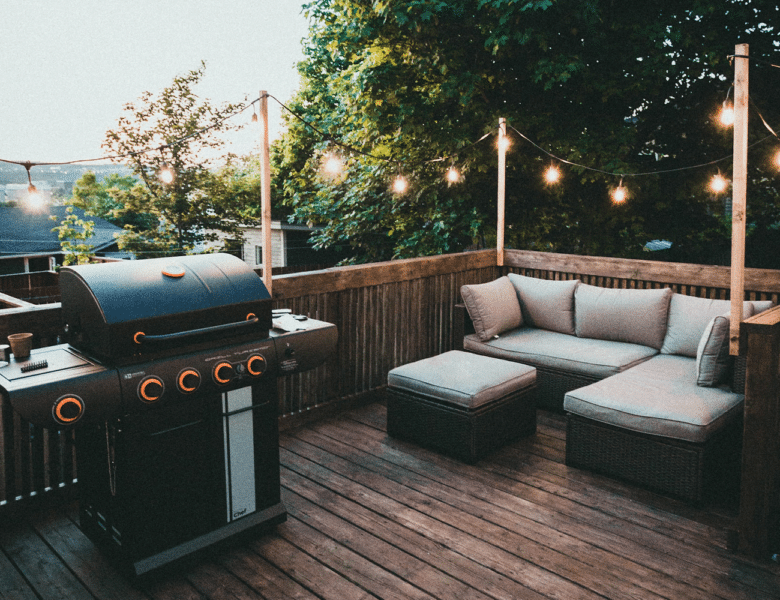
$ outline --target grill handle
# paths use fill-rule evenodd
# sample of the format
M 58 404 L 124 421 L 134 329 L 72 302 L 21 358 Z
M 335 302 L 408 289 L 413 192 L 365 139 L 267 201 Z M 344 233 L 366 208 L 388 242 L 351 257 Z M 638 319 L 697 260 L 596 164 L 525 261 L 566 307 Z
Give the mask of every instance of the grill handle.
M 149 344 L 186 341 L 212 334 L 218 334 L 229 332 L 241 333 L 242 330 L 249 329 L 258 323 L 260 319 L 251 313 L 247 320 L 173 333 L 169 334 L 155 335 L 148 335 L 139 331 L 132 337 L 137 344 Z

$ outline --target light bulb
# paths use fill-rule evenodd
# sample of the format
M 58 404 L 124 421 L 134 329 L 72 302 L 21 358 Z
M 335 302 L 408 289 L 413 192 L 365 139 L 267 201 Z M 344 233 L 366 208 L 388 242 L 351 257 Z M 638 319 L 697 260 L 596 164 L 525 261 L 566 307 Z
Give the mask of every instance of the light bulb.
M 729 127 L 733 125 L 735 117 L 734 112 L 733 106 L 729 104 L 724 104 L 720 112 L 719 118 L 721 125 L 725 127 Z
M 460 179 L 460 174 L 458 170 L 453 166 L 447 172 L 446 177 L 448 182 L 453 183 L 457 183 Z
M 165 165 L 160 170 L 158 175 L 160 180 L 165 184 L 171 184 L 174 180 L 175 176 L 173 170 L 169 166 Z
M 560 171 L 556 167 L 551 165 L 545 172 L 544 176 L 547 184 L 554 184 L 559 181 L 561 176 Z
M 510 139 L 506 136 L 499 136 L 498 141 L 498 146 L 499 150 L 501 150 L 505 152 L 510 148 L 511 144 L 511 143 Z
M 774 163 L 776 167 L 780 168 L 780 151 L 778 151 L 775 156 L 774 159 Z
M 710 188 L 713 192 L 717 193 L 721 193 L 725 191 L 728 187 L 728 182 L 722 175 L 718 174 L 713 177 L 710 183 Z
M 403 176 L 399 175 L 394 181 L 393 186 L 393 191 L 398 194 L 403 194 L 408 188 L 408 182 Z
M 627 191 L 625 187 L 624 188 L 622 184 L 613 190 L 612 194 L 612 198 L 615 203 L 619 204 L 624 202 L 627 198 Z
M 328 154 L 323 159 L 322 168 L 324 173 L 328 176 L 333 178 L 338 177 L 342 173 L 343 167 L 343 163 L 340 157 L 334 154 Z
M 29 209 L 37 212 L 41 210 L 44 205 L 44 201 L 43 197 L 34 185 L 30 184 L 28 187 L 28 192 L 27 205 Z

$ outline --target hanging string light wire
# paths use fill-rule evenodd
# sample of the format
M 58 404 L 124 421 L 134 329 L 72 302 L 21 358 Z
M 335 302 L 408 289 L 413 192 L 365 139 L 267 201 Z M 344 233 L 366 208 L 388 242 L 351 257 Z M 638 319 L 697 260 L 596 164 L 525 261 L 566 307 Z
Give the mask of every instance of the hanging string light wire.
M 578 163 L 559 157 L 540 146 L 510 124 L 507 127 L 535 148 L 549 157 L 562 163 L 578 168 L 602 174 L 618 177 L 635 177 L 657 175 L 699 169 L 710 166 L 733 159 L 733 153 L 716 160 L 689 166 L 643 172 L 627 173 L 609 171 L 592 167 Z M 748 147 L 751 148 L 760 144 L 774 136 L 770 135 L 763 138 L 755 142 Z
M 342 142 L 323 132 L 274 96 L 267 93 L 251 102 L 247 102 L 215 123 L 200 129 L 172 142 L 135 151 L 107 156 L 67 161 L 46 162 L 19 161 L 0 158 L 0 162 L 23 166 L 27 171 L 29 182 L 31 186 L 30 167 L 49 165 L 53 166 L 104 161 L 112 161 L 164 150 L 207 132 L 233 117 L 252 107 L 264 97 L 271 98 L 290 114 L 324 139 L 341 148 L 373 159 L 390 163 L 399 163 L 404 162 L 391 157 L 378 156 Z M 655 175 L 698 169 L 721 163 L 733 159 L 733 153 L 716 160 L 685 167 L 633 173 L 622 173 L 609 171 L 573 162 L 555 155 L 540 146 L 513 126 L 508 124 L 511 130 L 538 150 L 558 162 L 582 169 L 611 176 L 632 177 Z M 757 111 L 766 128 L 770 131 L 771 135 L 754 142 L 749 148 L 759 145 L 771 137 L 778 138 L 778 135 L 761 114 Z M 459 151 L 459 155 L 491 136 L 496 134 L 497 130 L 493 129 Z M 453 154 L 422 161 L 418 164 L 429 164 L 453 159 L 458 154 Z M 754 57 L 749 58 L 754 61 L 764 63 L 776 68 L 780 66 Z M 739 55 L 729 55 L 728 59 L 742 57 Z

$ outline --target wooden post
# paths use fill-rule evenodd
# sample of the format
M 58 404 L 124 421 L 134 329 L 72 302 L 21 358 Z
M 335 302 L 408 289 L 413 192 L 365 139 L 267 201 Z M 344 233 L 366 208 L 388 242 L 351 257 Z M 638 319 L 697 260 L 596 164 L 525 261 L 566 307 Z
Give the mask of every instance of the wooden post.
M 505 239 L 505 204 L 506 172 L 506 145 L 507 139 L 506 118 L 499 118 L 498 148 L 498 187 L 497 210 L 497 263 L 500 267 L 504 265 Z
M 765 560 L 772 554 L 780 552 L 778 545 L 780 538 L 780 307 L 776 307 L 748 319 L 743 325 L 747 357 L 740 500 L 738 523 L 740 552 Z
M 269 130 L 268 103 L 268 93 L 263 89 L 260 93 L 260 117 L 262 132 L 260 151 L 261 161 L 261 198 L 262 238 L 263 281 L 269 293 L 273 296 L 272 285 L 272 270 L 273 266 L 271 236 L 271 188 L 270 165 Z
M 733 169 L 732 186 L 732 242 L 731 265 L 731 305 L 730 328 L 730 355 L 740 354 L 740 325 L 743 313 L 746 216 L 748 136 L 749 58 L 734 57 L 735 74 L 734 89 Z M 735 48 L 735 55 L 748 57 L 749 52 L 749 44 L 737 44 Z

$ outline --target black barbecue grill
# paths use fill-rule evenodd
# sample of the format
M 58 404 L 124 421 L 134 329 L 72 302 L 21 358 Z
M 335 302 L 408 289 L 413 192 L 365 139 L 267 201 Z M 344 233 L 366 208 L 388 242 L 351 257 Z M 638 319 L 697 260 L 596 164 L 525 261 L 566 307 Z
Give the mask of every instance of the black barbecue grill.
M 67 344 L 35 350 L 28 360 L 0 366 L 0 388 L 23 418 L 50 429 L 76 426 L 81 528 L 134 575 L 141 575 L 191 553 L 249 529 L 281 522 L 287 517 L 280 499 L 278 448 L 277 376 L 315 368 L 334 352 L 337 334 L 333 325 L 302 316 L 272 312 L 271 299 L 261 280 L 243 261 L 224 253 L 67 267 L 59 275 Z

